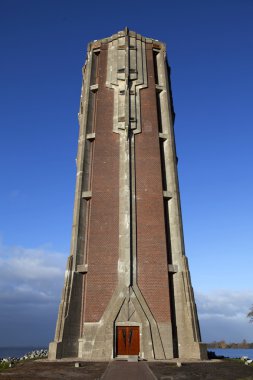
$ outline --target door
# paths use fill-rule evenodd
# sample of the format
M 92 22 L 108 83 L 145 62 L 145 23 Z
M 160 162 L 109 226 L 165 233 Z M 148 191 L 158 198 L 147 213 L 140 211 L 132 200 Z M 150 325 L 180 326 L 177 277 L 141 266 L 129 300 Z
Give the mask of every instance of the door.
M 140 348 L 139 335 L 139 327 L 137 326 L 117 326 L 116 331 L 116 339 L 117 355 L 139 355 Z

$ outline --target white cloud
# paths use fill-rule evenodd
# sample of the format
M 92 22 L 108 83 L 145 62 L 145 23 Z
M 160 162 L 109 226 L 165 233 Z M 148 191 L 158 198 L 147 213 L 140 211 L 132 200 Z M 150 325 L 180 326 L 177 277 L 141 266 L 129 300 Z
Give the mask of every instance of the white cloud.
M 203 338 L 203 340 L 208 341 L 224 339 L 229 342 L 233 341 L 238 342 L 245 338 L 249 341 L 253 341 L 253 326 L 249 322 L 246 316 L 250 307 L 253 303 L 253 291 L 246 290 L 244 291 L 217 290 L 209 293 L 203 293 L 195 292 L 197 306 L 198 308 L 198 312 Z
M 41 344 L 41 342 L 47 342 L 53 338 L 57 315 L 57 311 L 64 281 L 64 275 L 67 259 L 67 254 L 50 250 L 44 247 L 35 248 L 9 247 L 0 243 L 0 336 L 2 345 L 33 344 Z M 249 341 L 253 341 L 253 325 L 248 322 L 246 315 L 253 302 L 253 291 L 243 291 L 218 290 L 208 293 L 195 292 L 196 299 L 203 340 L 207 342 L 224 339 L 229 342 L 233 341 L 238 342 L 245 338 Z
M 253 302 L 253 291 L 236 291 L 223 290 L 217 291 L 207 294 L 200 293 L 196 293 L 196 299 L 197 299 L 199 315 L 203 318 L 211 318 L 215 315 L 217 316 L 221 316 L 225 318 L 239 318 L 246 315 L 249 308 Z
M 46 345 L 53 337 L 56 323 L 58 306 L 60 301 L 61 293 L 64 282 L 64 275 L 67 259 L 67 253 L 55 252 L 44 247 L 32 248 L 28 248 L 13 246 L 7 246 L 0 243 L 0 338 L 1 345 Z
M 60 291 L 63 285 L 64 277 L 64 273 L 66 262 L 66 254 L 50 251 L 44 248 L 7 247 L 0 243 L 0 302 L 9 304 L 12 302 L 49 302 L 59 299 Z

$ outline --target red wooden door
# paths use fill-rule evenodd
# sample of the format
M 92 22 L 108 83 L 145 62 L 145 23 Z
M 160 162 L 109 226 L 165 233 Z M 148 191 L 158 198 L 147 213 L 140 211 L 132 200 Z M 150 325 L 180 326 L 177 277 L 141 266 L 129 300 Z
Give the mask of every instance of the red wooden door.
M 137 326 L 117 326 L 116 333 L 117 356 L 118 355 L 139 355 L 140 348 L 139 335 L 139 327 Z
M 127 355 L 127 341 L 126 337 L 127 329 L 126 327 L 122 327 L 118 326 L 116 330 L 116 339 L 117 351 L 117 355 Z
M 139 327 L 137 326 L 129 326 L 128 329 L 128 355 L 139 355 L 140 348 L 139 347 Z

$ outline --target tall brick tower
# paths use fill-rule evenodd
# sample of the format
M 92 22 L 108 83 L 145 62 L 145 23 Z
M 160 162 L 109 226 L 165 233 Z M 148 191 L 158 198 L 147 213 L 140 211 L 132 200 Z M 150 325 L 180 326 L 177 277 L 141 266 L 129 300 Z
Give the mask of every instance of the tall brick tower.
M 77 357 L 89 360 L 109 360 L 115 357 L 137 356 L 147 359 L 192 358 L 206 358 L 205 346 L 200 343 L 200 334 L 197 314 L 184 245 L 177 171 L 177 161 L 173 128 L 174 117 L 169 72 L 166 57 L 165 45 L 159 41 L 144 37 L 126 29 L 112 36 L 89 44 L 87 59 L 84 66 L 79 117 L 80 130 L 78 144 L 76 186 L 71 251 L 68 261 L 63 292 L 59 310 L 55 339 L 50 345 L 48 358 Z

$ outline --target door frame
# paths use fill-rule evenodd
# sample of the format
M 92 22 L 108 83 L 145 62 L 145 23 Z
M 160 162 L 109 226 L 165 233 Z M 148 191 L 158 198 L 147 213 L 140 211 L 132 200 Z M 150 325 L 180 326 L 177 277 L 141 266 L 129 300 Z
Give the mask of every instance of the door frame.
M 117 357 L 127 358 L 130 355 L 117 355 L 117 327 L 135 326 L 139 327 L 139 345 L 140 349 L 139 351 L 139 355 L 137 355 L 135 356 L 141 357 L 143 356 L 142 349 L 142 323 L 136 322 L 126 321 L 128 322 L 122 322 L 118 321 L 120 322 L 115 322 L 114 327 L 114 350 L 113 348 L 114 355 L 112 356 Z

